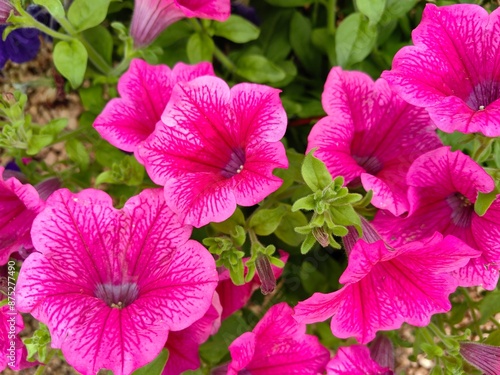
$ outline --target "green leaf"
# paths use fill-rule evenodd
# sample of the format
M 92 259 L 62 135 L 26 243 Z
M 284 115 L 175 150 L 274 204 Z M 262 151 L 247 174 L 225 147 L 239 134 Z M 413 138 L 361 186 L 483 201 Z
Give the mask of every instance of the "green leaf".
M 233 42 L 238 43 L 245 43 L 254 40 L 258 38 L 260 34 L 260 29 L 252 23 L 241 17 L 237 15 L 232 15 L 224 22 L 214 22 L 213 25 L 214 35 L 220 36 L 225 38 Z
M 85 170 L 89 167 L 90 160 L 88 152 L 82 143 L 74 138 L 72 138 L 67 141 L 65 145 L 65 149 L 68 155 L 69 159 L 75 162 L 79 166 L 81 170 Z
M 293 10 L 281 10 L 277 12 L 265 19 L 261 26 L 261 33 L 258 40 L 262 46 L 264 54 L 268 59 L 274 62 L 285 60 L 288 56 L 291 50 L 291 46 L 289 40 L 289 31 Z
M 103 22 L 106 17 L 108 8 L 111 0 L 74 0 L 68 11 L 68 19 L 77 31 L 82 31 L 96 26 Z
M 497 329 L 488 335 L 488 336 L 484 343 L 487 344 L 496 346 L 500 346 L 500 330 Z
M 215 47 L 214 43 L 211 37 L 204 33 L 197 32 L 191 35 L 187 43 L 187 50 L 186 50 L 189 61 L 194 64 L 203 61 L 212 61 L 212 58 Z
M 376 25 L 381 19 L 384 13 L 386 6 L 387 0 L 356 0 L 356 5 L 359 11 L 363 14 L 368 17 L 371 25 Z
M 234 229 L 237 225 L 242 226 L 244 226 L 245 222 L 245 219 L 243 213 L 239 207 L 238 206 L 236 210 L 231 217 L 220 223 L 211 223 L 212 227 L 219 232 L 227 234 L 230 234 Z
M 274 233 L 279 239 L 288 244 L 292 246 L 299 246 L 304 239 L 304 235 L 301 234 L 295 231 L 295 227 L 301 227 L 306 226 L 308 222 L 306 217 L 301 211 L 295 212 L 288 211 L 284 216 L 279 225 L 276 229 Z
M 88 59 L 87 51 L 81 42 L 75 39 L 71 41 L 61 41 L 57 43 L 54 49 L 53 56 L 54 63 L 57 69 L 64 77 L 68 79 L 73 88 L 80 86 L 83 81 L 87 65 L 87 57 Z
M 107 101 L 104 98 L 104 93 L 102 85 L 95 84 L 85 88 L 83 86 L 78 90 L 83 107 L 88 111 L 95 115 L 99 115 L 103 109 Z
M 160 353 L 153 361 L 146 365 L 134 371 L 132 375 L 161 375 L 166 364 L 169 356 L 168 350 L 165 347 Z
M 113 44 L 113 39 L 111 34 L 104 26 L 98 26 L 93 28 L 85 30 L 83 33 L 83 36 L 89 43 L 97 52 L 97 53 L 103 57 L 105 61 L 111 64 L 112 60 Z
M 324 189 L 332 183 L 332 177 L 327 169 L 325 164 L 320 160 L 313 156 L 313 149 L 305 157 L 301 170 L 304 181 L 313 192 Z
M 40 5 L 46 8 L 49 12 L 55 19 L 59 19 L 64 18 L 65 14 L 65 11 L 63 6 L 60 0 L 33 0 L 34 4 Z
M 61 119 L 55 119 L 51 121 L 42 127 L 39 134 L 50 135 L 54 138 L 59 135 L 62 130 L 68 125 L 68 119 L 64 118 L 59 118 Z
M 386 4 L 385 11 L 382 17 L 381 21 L 382 25 L 391 21 L 399 18 L 403 16 L 411 10 L 418 2 L 418 0 L 386 0 Z
M 31 136 L 31 137 L 28 141 L 27 145 L 28 145 L 26 152 L 28 155 L 35 155 L 40 152 L 43 148 L 47 146 L 51 143 L 53 139 L 53 135 L 43 134 L 35 134 Z
M 279 67 L 262 55 L 246 55 L 237 60 L 237 74 L 256 83 L 271 83 L 280 81 L 286 77 L 286 73 Z
M 103 172 L 97 176 L 95 183 L 96 186 L 103 183 L 118 184 L 124 184 L 128 186 L 136 186 L 141 184 L 144 178 L 144 167 L 132 156 L 126 154 L 119 163 L 114 163 L 111 170 Z
M 481 318 L 479 321 L 480 324 L 485 324 L 489 319 L 491 317 L 500 312 L 500 306 L 499 302 L 500 298 L 500 290 L 496 290 L 488 293 L 481 301 L 479 307 Z
M 265 236 L 269 235 L 274 232 L 279 225 L 283 217 L 287 211 L 286 205 L 280 205 L 273 209 L 258 209 L 252 216 L 249 222 L 249 226 L 254 230 L 256 234 L 261 236 Z
M 314 46 L 311 41 L 312 35 L 312 27 L 310 19 L 306 17 L 299 12 L 295 12 L 291 20 L 290 33 L 290 43 L 296 55 L 306 70 L 311 74 L 316 76 L 321 74 L 321 64 L 322 60 L 319 51 Z
M 297 7 L 306 5 L 311 3 L 314 0 L 266 0 L 266 2 L 272 5 L 282 7 Z
M 220 363 L 226 355 L 229 355 L 228 346 L 236 337 L 251 329 L 241 315 L 236 313 L 223 320 L 220 328 L 217 333 L 209 338 L 207 342 L 200 346 L 200 355 L 203 360 L 210 364 L 215 365 Z
M 474 212 L 480 216 L 484 216 L 488 209 L 496 198 L 499 193 L 499 189 L 495 188 L 492 192 L 488 193 L 484 193 L 480 192 L 479 191 L 477 199 L 474 205 Z
M 368 56 L 375 45 L 377 35 L 377 31 L 375 26 L 369 24 L 362 14 L 358 13 L 352 13 L 341 22 L 339 26 L 335 37 L 336 55 L 338 64 L 345 68 L 353 64 L 361 61 Z

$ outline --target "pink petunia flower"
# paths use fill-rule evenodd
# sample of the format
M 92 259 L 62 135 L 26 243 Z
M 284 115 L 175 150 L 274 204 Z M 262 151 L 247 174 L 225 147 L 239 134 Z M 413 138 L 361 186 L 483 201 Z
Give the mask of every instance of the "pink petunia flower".
M 136 48 L 145 47 L 155 40 L 163 30 L 173 23 L 178 21 L 183 18 L 191 18 L 195 17 L 220 21 L 224 21 L 230 16 L 230 0 L 135 0 L 134 10 L 131 25 L 130 33 L 133 39 Z
M 480 132 L 489 137 L 500 136 L 500 71 L 498 67 L 500 52 L 500 42 L 497 37 L 500 30 L 500 9 L 495 10 L 490 14 L 480 5 L 462 4 L 440 7 L 433 4 L 426 4 L 421 23 L 412 33 L 413 45 L 404 47 L 395 55 L 391 71 L 383 72 L 382 76 L 401 97 L 413 105 L 425 108 L 439 129 L 450 133 L 456 130 L 465 133 Z
M 304 324 L 297 323 L 292 316 L 292 309 L 285 303 L 280 303 L 272 307 L 268 311 L 251 332 L 247 332 L 235 339 L 229 347 L 232 359 L 228 367 L 227 375 L 247 374 L 252 375 L 283 375 L 292 374 L 315 375 L 323 372 L 329 359 L 329 351 L 319 343 L 317 337 L 306 334 L 306 328 Z
M 379 208 L 388 210 L 397 216 L 407 211 L 408 205 L 406 196 L 407 188 L 405 180 L 406 173 L 412 161 L 425 152 L 436 148 L 442 145 L 435 131 L 435 127 L 424 109 L 415 107 L 405 102 L 390 88 L 385 80 L 380 79 L 375 82 L 365 73 L 352 71 L 343 71 L 338 66 L 330 71 L 322 97 L 323 106 L 328 116 L 320 120 L 312 129 L 308 138 L 308 151 L 317 148 L 314 154 L 325 163 L 332 176 L 343 176 L 347 185 L 356 186 L 361 182 L 366 191 L 373 190 L 372 204 Z
M 90 189 L 74 194 L 65 189 L 56 192 L 48 199 L 46 209 L 35 219 L 32 231 L 33 245 L 37 251 L 27 258 L 20 271 L 17 287 L 17 308 L 22 312 L 28 312 L 48 326 L 52 339 L 52 347 L 61 349 L 67 361 L 83 375 L 95 374 L 101 369 L 111 370 L 116 375 L 127 375 L 154 359 L 165 345 L 169 332 L 182 330 L 201 318 L 210 306 L 218 278 L 214 260 L 202 245 L 189 239 L 191 228 L 180 223 L 176 215 L 167 207 L 161 189 L 148 189 L 129 199 L 122 210 L 113 209 L 111 198 L 102 191 Z
M 257 273 L 251 281 L 241 285 L 235 285 L 230 278 L 229 270 L 223 268 L 219 274 L 219 282 L 216 289 L 219 296 L 222 307 L 222 319 L 224 320 L 238 310 L 245 306 L 252 295 L 261 285 L 261 281 Z M 275 279 L 278 279 L 281 275 L 284 269 L 272 265 L 272 269 Z M 279 249 L 281 260 L 285 263 L 288 261 L 289 254 Z M 251 258 L 244 258 L 242 262 L 247 263 L 245 262 Z M 245 266 L 245 277 L 248 270 Z
M 169 352 L 168 360 L 164 369 L 161 375 L 178 375 L 188 370 L 197 370 L 200 366 L 199 346 L 203 343 L 212 335 L 216 333 L 220 327 L 222 307 L 219 300 L 217 293 L 214 293 L 212 304 L 203 317 L 188 327 L 180 331 L 170 332 L 165 346 Z
M 286 130 L 287 118 L 279 97 L 279 90 L 262 85 L 245 83 L 238 84 L 230 89 L 224 81 L 216 77 L 204 76 L 188 82 L 179 83 L 174 87 L 171 98 L 154 132 L 138 149 L 138 153 L 144 164 L 149 175 L 155 183 L 165 186 L 168 205 L 187 223 L 200 227 L 211 222 L 220 222 L 230 217 L 237 205 L 254 206 L 280 187 L 283 181 L 272 173 L 275 168 L 286 168 L 288 163 L 283 145 L 280 141 Z
M 355 337 L 362 345 L 374 339 L 377 331 L 398 329 L 404 322 L 417 326 L 427 326 L 433 314 L 449 311 L 452 307 L 447 297 L 457 288 L 458 282 L 450 273 L 465 265 L 470 258 L 479 256 L 480 252 L 471 248 L 460 240 L 450 236 L 443 238 L 437 231 L 433 236 L 425 240 L 412 242 L 395 249 L 390 248 L 381 240 L 369 243 L 360 238 L 350 252 L 348 265 L 339 281 L 344 285 L 340 290 L 328 294 L 316 293 L 308 299 L 295 306 L 295 319 L 300 322 L 311 323 L 323 321 L 331 317 L 331 330 L 336 337 L 343 338 Z
M 445 235 L 452 235 L 461 239 L 473 248 L 482 252 L 481 257 L 472 259 L 461 269 L 456 272 L 460 286 L 470 286 L 481 285 L 486 289 L 491 290 L 495 288 L 499 278 L 500 258 L 500 196 L 497 197 L 484 216 L 477 215 L 473 209 L 479 192 L 488 193 L 494 189 L 494 181 L 473 159 L 459 151 L 451 152 L 449 147 L 443 147 L 420 156 L 412 165 L 407 176 L 407 182 L 409 186 L 408 197 L 410 204 L 409 216 L 404 219 L 396 217 L 386 212 L 378 212 L 373 223 L 378 231 L 390 244 L 395 246 L 427 237 L 432 231 L 438 231 Z
M 0 166 L 0 266 L 7 263 L 11 254 L 19 250 L 32 248 L 32 244 L 30 232 L 33 221 L 37 214 L 43 210 L 44 202 L 40 197 L 35 187 L 29 184 L 22 184 L 17 178 L 13 177 L 4 180 L 2 176 L 4 172 L 4 168 Z
M 189 81 L 197 77 L 205 75 L 215 75 L 211 63 L 205 62 L 194 65 L 187 65 L 181 62 L 176 64 L 172 70 L 167 65 L 150 65 L 141 59 L 133 59 L 127 72 L 120 77 L 118 84 L 118 91 L 121 97 L 110 100 L 104 109 L 94 122 L 93 126 L 102 137 L 116 147 L 129 152 L 134 152 L 139 144 L 144 141 L 154 130 L 172 94 L 172 90 L 176 83 L 184 81 Z
M 335 355 L 326 366 L 327 375 L 391 375 L 394 373 L 390 368 L 382 366 L 372 359 L 368 347 L 361 345 L 352 345 L 348 347 L 340 347 Z
M 27 356 L 27 351 L 26 347 L 19 336 L 19 334 L 24 328 L 24 323 L 21 315 L 16 310 L 15 305 L 7 305 L 0 306 L 0 371 L 4 371 L 7 367 L 13 370 L 17 371 L 37 365 L 39 362 L 28 362 L 26 358 Z

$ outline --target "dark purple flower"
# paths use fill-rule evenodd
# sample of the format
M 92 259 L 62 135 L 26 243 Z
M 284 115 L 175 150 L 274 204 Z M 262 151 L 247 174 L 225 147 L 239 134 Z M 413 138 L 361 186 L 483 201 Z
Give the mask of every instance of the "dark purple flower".
M 14 62 L 19 63 L 23 63 L 34 59 L 38 53 L 40 47 L 39 30 L 32 28 L 20 28 L 22 29 L 17 29 L 10 32 L 5 41 L 0 38 L 0 69 L 3 69 L 4 65 L 9 59 Z M 0 25 L 0 35 L 3 33 L 7 25 Z

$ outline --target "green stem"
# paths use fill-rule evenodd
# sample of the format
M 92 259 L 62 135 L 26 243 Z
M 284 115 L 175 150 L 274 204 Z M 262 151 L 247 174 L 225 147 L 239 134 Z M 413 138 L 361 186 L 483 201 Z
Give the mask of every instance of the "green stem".
M 490 321 L 498 328 L 500 328 L 500 322 L 493 317 L 490 317 Z
M 442 341 L 444 345 L 449 349 L 453 348 L 453 346 L 449 344 L 449 340 L 447 336 L 433 323 L 431 322 L 428 326 L 429 330 Z
M 55 144 L 66 141 L 82 133 L 86 130 L 88 130 L 84 127 L 80 127 L 76 129 L 66 133 L 59 137 L 55 139 L 47 146 L 45 147 L 49 147 Z
M 327 11 L 327 28 L 329 33 L 333 35 L 334 33 L 335 35 L 336 27 L 336 0 L 328 0 Z
M 480 144 L 478 148 L 475 152 L 472 158 L 477 161 L 481 155 L 490 145 L 494 140 L 495 142 L 495 138 L 489 138 L 482 136 L 478 136 L 477 138 Z
M 112 68 L 96 50 L 86 40 L 81 33 L 76 31 L 68 20 L 64 18 L 58 20 L 62 27 L 74 38 L 78 40 L 83 44 L 86 49 L 88 53 L 88 57 L 92 64 L 97 68 L 104 74 L 107 75 L 111 72 Z
M 45 360 L 45 364 L 38 367 L 34 375 L 42 375 L 44 372 L 48 364 L 56 353 L 56 350 L 53 350 L 53 349 L 49 351 Z
M 481 328 L 478 322 L 478 320 L 474 305 L 475 305 L 474 301 L 469 297 L 468 291 L 464 288 L 459 288 L 462 293 L 464 296 L 470 309 L 473 321 L 473 325 L 475 329 L 476 330 L 480 340 L 481 341 L 483 340 L 483 336 Z
M 27 24 L 23 24 L 23 26 L 33 27 L 50 36 L 54 38 L 67 41 L 71 41 L 73 38 L 69 35 L 58 32 L 39 22 L 23 9 L 17 9 L 23 17 L 27 20 L 29 20 Z
M 236 70 L 236 66 L 220 49 L 216 46 L 215 45 L 214 54 L 215 58 L 231 73 L 232 73 Z

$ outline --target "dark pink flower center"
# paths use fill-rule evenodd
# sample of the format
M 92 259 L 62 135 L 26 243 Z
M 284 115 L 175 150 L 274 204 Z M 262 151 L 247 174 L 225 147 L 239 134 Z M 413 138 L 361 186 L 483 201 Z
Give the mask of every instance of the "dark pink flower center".
M 451 219 L 454 224 L 459 227 L 466 228 L 470 227 L 472 218 L 472 214 L 474 211 L 474 206 L 466 197 L 459 193 L 453 193 L 446 198 L 447 203 L 452 209 Z
M 480 110 L 484 110 L 487 106 L 495 101 L 500 98 L 500 82 L 492 81 L 486 81 L 476 85 L 473 89 L 468 98 L 465 100 L 468 107 L 475 111 Z
M 364 168 L 366 172 L 372 175 L 375 175 L 382 170 L 383 166 L 382 164 L 377 157 L 373 156 L 359 156 L 353 155 L 353 158 L 357 163 L 360 167 Z
M 131 283 L 114 284 L 110 283 L 101 283 L 97 284 L 94 294 L 96 297 L 104 301 L 109 307 L 122 309 L 133 303 L 137 299 L 139 295 L 139 291 L 138 287 L 136 283 L 131 282 Z
M 245 153 L 244 149 L 240 147 L 232 148 L 229 160 L 223 168 L 221 172 L 222 176 L 226 178 L 230 178 L 242 171 L 245 163 L 246 158 L 245 157 Z

